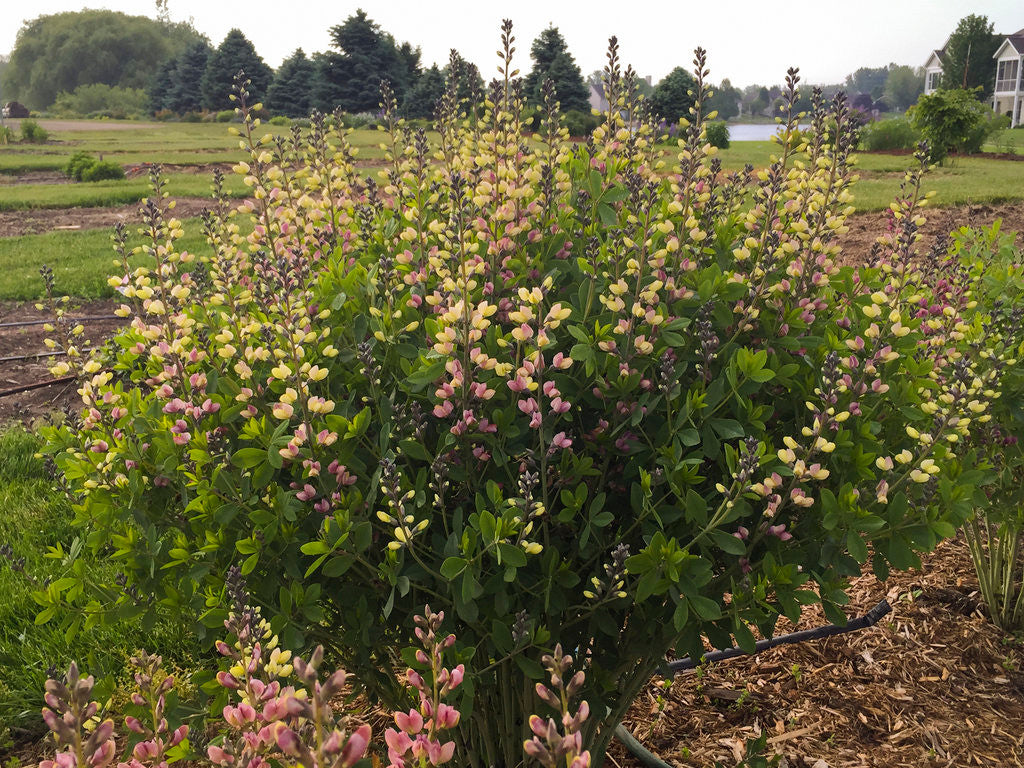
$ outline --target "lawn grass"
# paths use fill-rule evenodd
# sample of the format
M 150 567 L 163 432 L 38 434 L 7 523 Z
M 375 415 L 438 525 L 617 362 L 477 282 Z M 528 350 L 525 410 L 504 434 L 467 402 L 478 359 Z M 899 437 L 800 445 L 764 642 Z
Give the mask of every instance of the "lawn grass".
M 0 185 L 0 210 L 20 210 L 81 207 L 106 207 L 138 202 L 153 192 L 147 175 L 143 174 L 129 179 L 69 184 L 36 184 Z M 211 195 L 211 174 L 174 172 L 163 174 L 167 184 L 165 191 L 173 197 L 205 197 Z M 225 176 L 224 190 L 230 196 L 241 198 L 247 195 L 248 189 L 237 174 L 230 173 Z
M 85 299 L 111 297 L 115 295 L 106 278 L 115 271 L 115 255 L 112 249 L 111 237 L 112 229 L 104 228 L 80 231 L 59 231 L 18 237 L 0 238 L 0 300 L 31 301 L 43 295 L 43 282 L 38 270 L 45 264 L 53 269 L 56 294 L 66 294 Z M 208 248 L 200 219 L 190 218 L 183 221 L 184 237 L 175 243 L 179 249 L 199 254 Z M 146 256 L 135 256 L 133 265 L 143 264 Z M 141 244 L 141 236 L 135 234 L 129 244 Z M 238 221 L 243 230 L 247 227 L 247 219 L 241 217 Z
M 158 651 L 168 659 L 186 661 L 195 651 L 195 644 L 185 639 L 181 628 L 160 620 L 152 632 L 146 633 L 136 624 L 105 625 L 79 633 L 69 644 L 57 621 L 36 626 L 37 605 L 30 594 L 57 569 L 53 561 L 44 557 L 47 547 L 62 546 L 67 550 L 77 533 L 70 525 L 71 513 L 62 495 L 55 491 L 41 460 L 34 458 L 42 440 L 18 426 L 0 427 L 0 542 L 12 548 L 15 558 L 25 557 L 24 573 L 13 570 L 8 560 L 0 555 L 0 738 L 8 728 L 8 736 L 21 741 L 40 736 L 45 729 L 39 714 L 48 667 L 65 668 L 74 659 L 98 677 L 113 675 L 125 679 L 127 657 L 140 647 Z M 111 579 L 117 572 L 115 564 L 88 557 L 89 568 L 100 579 Z
M 142 123 L 120 122 L 116 125 L 132 127 L 106 129 L 95 121 L 73 121 L 72 128 L 53 131 L 50 144 L 30 145 L 17 144 L 0 147 L 0 174 L 16 174 L 34 170 L 58 170 L 63 168 L 71 154 L 78 151 L 87 151 L 127 166 L 145 163 L 161 163 L 171 165 L 191 165 L 236 162 L 245 156 L 239 146 L 240 138 L 227 132 L 232 123 Z M 358 151 L 358 158 L 377 159 L 384 155 L 379 147 L 381 133 L 375 130 L 360 129 L 351 132 L 349 140 Z M 262 125 L 257 130 L 257 136 L 267 133 L 289 135 L 290 127 Z

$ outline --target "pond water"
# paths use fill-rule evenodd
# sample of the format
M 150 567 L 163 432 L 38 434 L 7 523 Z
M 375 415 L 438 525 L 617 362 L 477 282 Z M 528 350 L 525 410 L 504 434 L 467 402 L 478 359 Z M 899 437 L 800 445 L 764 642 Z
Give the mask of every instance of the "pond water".
M 768 141 L 778 131 L 780 126 L 774 123 L 764 124 L 734 124 L 730 123 L 728 126 L 731 141 Z M 801 129 L 806 128 L 806 125 L 800 125 Z

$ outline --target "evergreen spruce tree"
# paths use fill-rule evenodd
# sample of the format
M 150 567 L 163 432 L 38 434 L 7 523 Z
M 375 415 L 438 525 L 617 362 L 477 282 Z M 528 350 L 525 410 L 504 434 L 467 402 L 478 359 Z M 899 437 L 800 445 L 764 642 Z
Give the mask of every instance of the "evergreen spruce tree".
M 313 62 L 308 59 L 300 47 L 279 66 L 267 91 L 266 103 L 267 109 L 276 114 L 292 117 L 300 117 L 307 116 L 314 105 L 313 96 L 315 69 Z
M 378 111 L 380 100 L 380 82 L 387 79 L 400 102 L 410 86 L 410 72 L 418 69 L 419 51 L 406 44 L 399 50 L 392 36 L 383 31 L 359 8 L 354 14 L 329 31 L 336 51 L 326 52 L 317 58 L 317 68 L 320 81 L 317 96 L 318 106 L 326 111 L 338 106 L 351 113 Z
M 160 66 L 153 78 L 148 89 L 148 93 L 151 111 L 155 113 L 164 110 L 169 110 L 174 86 L 177 63 L 177 57 L 170 57 Z
M 201 82 L 206 70 L 211 48 L 203 40 L 189 45 L 175 61 L 174 75 L 166 107 L 180 114 L 202 110 Z
M 245 75 L 251 82 L 250 90 L 252 102 L 262 101 L 273 75 L 272 70 L 257 53 L 253 45 L 239 29 L 232 29 L 217 49 L 209 57 L 206 69 L 201 82 L 202 103 L 205 108 L 219 111 L 233 108 L 235 104 L 230 98 L 235 76 L 240 71 L 244 71 Z
M 424 70 L 414 86 L 408 91 L 402 106 L 404 116 L 411 118 L 431 118 L 436 104 L 443 94 L 445 87 L 445 76 L 436 64 L 428 69 Z
M 554 82 L 556 94 L 563 112 L 574 110 L 590 112 L 589 91 L 578 65 L 568 50 L 566 42 L 556 27 L 550 25 L 532 42 L 531 51 L 533 67 L 524 84 L 527 98 L 530 102 L 539 104 L 542 100 L 541 88 L 544 81 L 550 79 Z

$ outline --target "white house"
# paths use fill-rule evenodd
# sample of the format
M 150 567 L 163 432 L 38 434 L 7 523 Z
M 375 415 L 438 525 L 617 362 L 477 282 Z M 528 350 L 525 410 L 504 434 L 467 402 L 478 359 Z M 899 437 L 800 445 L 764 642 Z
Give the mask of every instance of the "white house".
M 1024 108 L 1024 87 L 1022 87 L 1022 71 L 1024 71 L 1024 28 L 1011 35 L 1007 35 L 993 57 L 996 61 L 995 82 L 992 106 L 996 114 L 1005 114 L 1011 116 L 1011 127 L 1024 124 L 1022 112 Z
M 1024 85 L 1021 80 L 1024 73 L 1024 28 L 1013 34 L 1002 36 L 1002 41 L 994 55 L 995 63 L 992 74 L 994 81 L 992 108 L 998 114 L 1010 115 L 1012 127 L 1024 124 Z M 931 93 L 939 88 L 945 61 L 945 47 L 932 52 L 925 64 L 925 93 Z
M 943 70 L 945 46 L 941 49 L 933 50 L 925 65 L 925 86 L 924 93 L 929 94 L 939 89 Z

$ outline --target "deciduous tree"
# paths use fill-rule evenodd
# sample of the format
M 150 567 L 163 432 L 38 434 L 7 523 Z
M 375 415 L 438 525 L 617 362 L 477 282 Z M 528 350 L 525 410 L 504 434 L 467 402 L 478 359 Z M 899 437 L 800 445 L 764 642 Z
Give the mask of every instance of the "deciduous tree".
M 689 110 L 694 104 L 693 90 L 695 86 L 694 78 L 684 67 L 676 67 L 655 86 L 651 99 L 651 105 L 654 112 L 662 118 L 672 123 L 678 122 L 683 117 L 689 118 Z
M 173 24 L 107 10 L 86 10 L 41 16 L 25 23 L 19 31 L 13 52 L 3 77 L 4 99 L 16 99 L 35 109 L 47 108 L 61 91 L 72 92 L 80 85 L 96 83 L 133 88 L 147 88 L 163 63 L 175 56 L 189 44 L 204 39 L 190 25 Z
M 948 89 L 969 89 L 981 87 L 983 96 L 991 93 L 993 86 L 993 57 L 1000 42 L 995 35 L 993 26 L 984 15 L 971 14 L 961 19 L 947 42 L 943 67 L 942 87 Z
M 918 68 L 905 65 L 891 65 L 889 74 L 884 91 L 884 97 L 894 109 L 905 110 L 915 103 L 923 91 L 924 87 L 924 73 Z

